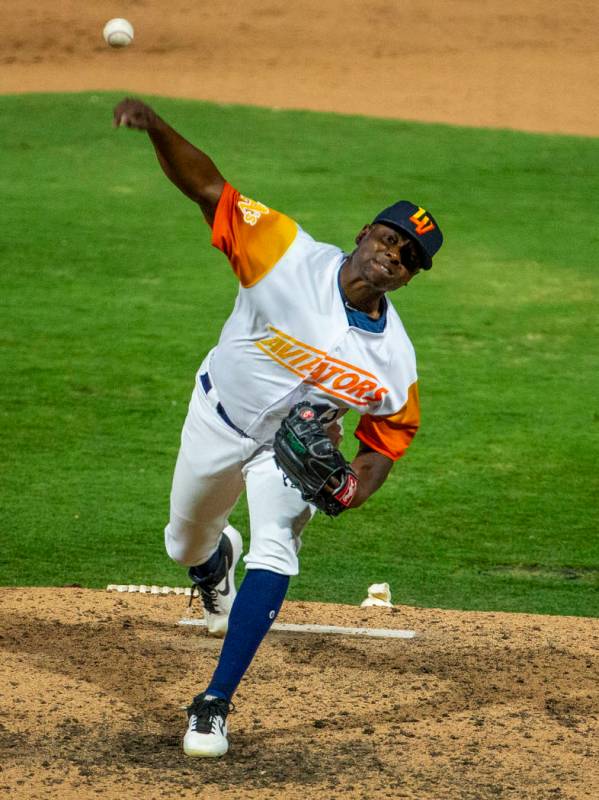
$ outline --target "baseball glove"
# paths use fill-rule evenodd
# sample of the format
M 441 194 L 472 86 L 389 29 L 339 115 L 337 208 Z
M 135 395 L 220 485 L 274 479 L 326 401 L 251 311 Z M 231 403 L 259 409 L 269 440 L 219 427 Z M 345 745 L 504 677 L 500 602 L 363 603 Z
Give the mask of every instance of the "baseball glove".
M 290 483 L 301 492 L 302 498 L 330 516 L 336 516 L 348 508 L 357 490 L 358 480 L 356 475 L 341 453 L 335 448 L 317 417 L 313 408 L 308 402 L 301 402 L 293 407 L 275 435 L 274 446 L 274 455 L 277 465 L 287 477 Z

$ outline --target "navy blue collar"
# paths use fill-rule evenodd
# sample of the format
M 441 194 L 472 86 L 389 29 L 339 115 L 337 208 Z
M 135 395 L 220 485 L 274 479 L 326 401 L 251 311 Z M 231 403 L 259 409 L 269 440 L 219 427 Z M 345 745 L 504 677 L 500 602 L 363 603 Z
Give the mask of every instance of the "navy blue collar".
M 344 306 L 349 325 L 356 328 L 370 332 L 377 333 L 383 332 L 386 326 L 387 310 L 387 300 L 384 295 L 381 299 L 381 314 L 378 319 L 374 319 L 365 312 L 355 308 L 351 305 L 342 288 L 340 278 L 343 263 L 338 272 L 338 287 Z

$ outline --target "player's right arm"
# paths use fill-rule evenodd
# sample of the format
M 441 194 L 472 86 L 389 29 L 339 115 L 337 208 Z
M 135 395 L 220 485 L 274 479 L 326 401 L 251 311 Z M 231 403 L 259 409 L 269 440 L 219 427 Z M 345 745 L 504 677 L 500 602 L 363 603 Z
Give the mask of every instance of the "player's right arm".
M 114 108 L 114 125 L 146 131 L 150 137 L 163 170 L 169 179 L 187 196 L 199 204 L 206 220 L 212 229 L 212 244 L 226 255 L 235 273 L 244 287 L 253 286 L 273 268 L 287 251 L 298 233 L 298 224 L 286 215 L 242 195 L 227 182 L 213 162 L 206 154 L 185 139 L 153 111 L 148 105 L 137 99 L 125 98 Z
M 128 127 L 147 132 L 152 142 L 162 169 L 179 190 L 200 206 L 208 224 L 212 226 L 217 206 L 225 185 L 225 179 L 211 159 L 202 151 L 190 143 L 154 112 L 152 108 L 140 100 L 133 98 L 125 98 L 114 108 L 114 127 Z

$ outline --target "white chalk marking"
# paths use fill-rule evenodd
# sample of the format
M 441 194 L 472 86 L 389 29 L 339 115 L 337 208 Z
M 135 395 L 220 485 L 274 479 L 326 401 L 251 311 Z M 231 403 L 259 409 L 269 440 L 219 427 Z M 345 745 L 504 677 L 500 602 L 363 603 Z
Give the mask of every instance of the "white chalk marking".
M 354 627 L 348 627 L 321 625 L 286 623 L 274 623 L 271 629 L 275 630 L 299 633 L 311 633 L 330 634 L 373 637 L 378 638 L 393 638 L 410 639 L 416 637 L 416 631 L 412 630 Z M 192 619 L 184 618 L 179 621 L 178 625 L 205 626 L 206 624 L 205 619 Z
M 415 630 L 334 626 L 290 623 L 274 623 L 272 629 L 282 631 L 300 633 L 313 633 L 371 637 L 378 638 L 390 638 L 411 639 L 417 635 Z M 121 585 L 109 584 L 105 589 L 110 592 L 127 593 L 147 593 L 155 595 L 162 595 L 171 594 L 191 596 L 191 587 L 178 587 L 135 585 Z M 203 619 L 182 618 L 178 624 L 205 627 L 207 622 Z
M 107 592 L 130 593 L 148 593 L 154 595 L 167 595 L 171 594 L 180 595 L 191 596 L 192 591 L 191 587 L 174 587 L 151 585 L 153 586 L 139 585 L 123 585 L 109 584 L 106 588 Z

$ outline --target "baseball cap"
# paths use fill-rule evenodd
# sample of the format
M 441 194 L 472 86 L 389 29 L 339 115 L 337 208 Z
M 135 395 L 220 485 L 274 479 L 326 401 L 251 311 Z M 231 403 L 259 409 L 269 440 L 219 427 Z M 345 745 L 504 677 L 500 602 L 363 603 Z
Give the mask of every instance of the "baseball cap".
M 432 258 L 440 248 L 443 242 L 443 235 L 435 219 L 429 211 L 406 200 L 401 200 L 380 212 L 374 219 L 372 224 L 381 223 L 393 228 L 408 235 L 419 247 L 422 259 L 422 268 L 429 270 L 432 265 Z

